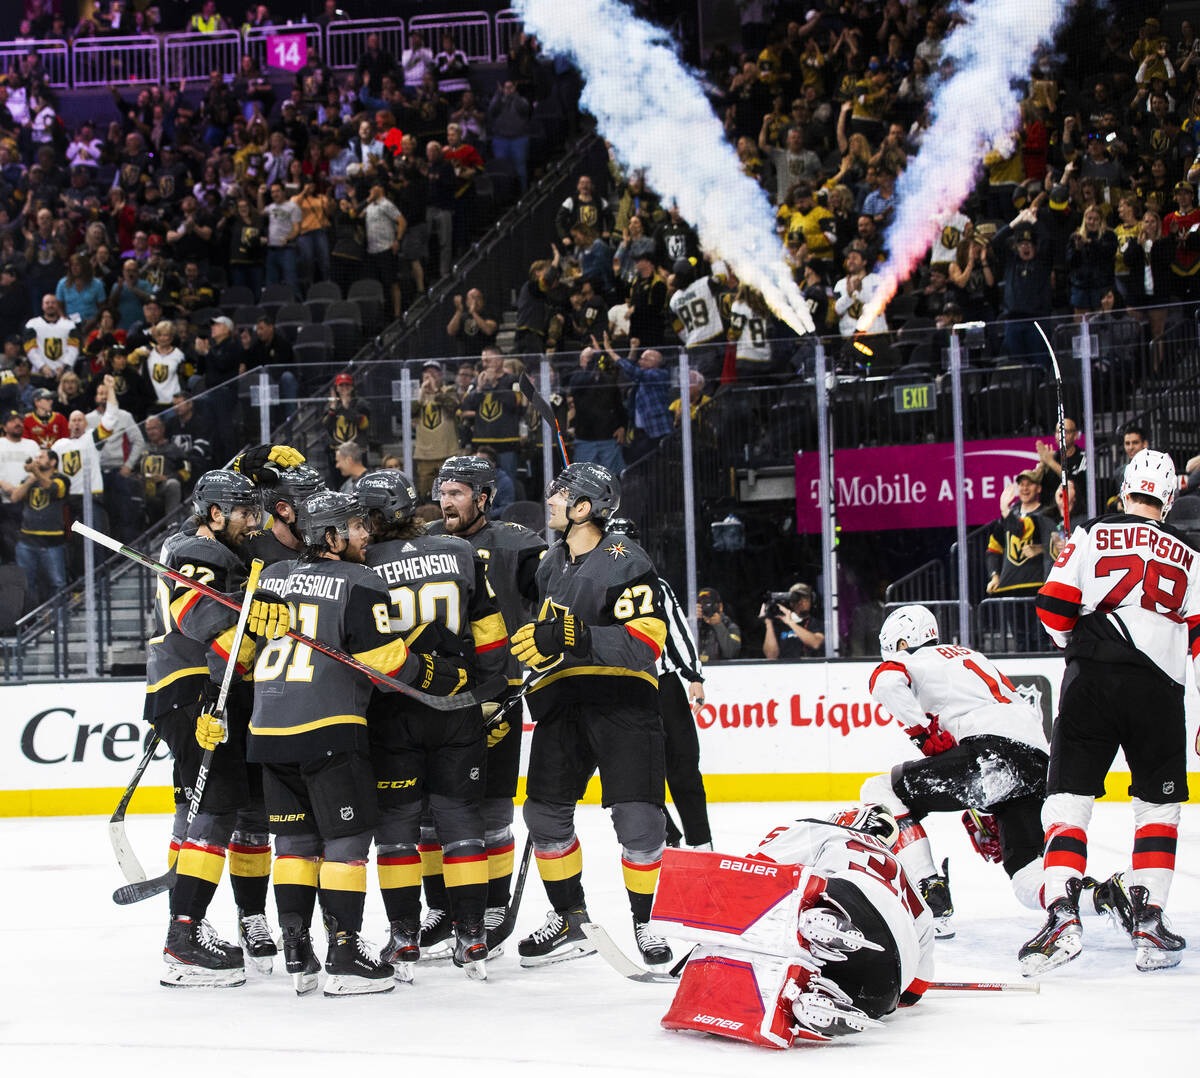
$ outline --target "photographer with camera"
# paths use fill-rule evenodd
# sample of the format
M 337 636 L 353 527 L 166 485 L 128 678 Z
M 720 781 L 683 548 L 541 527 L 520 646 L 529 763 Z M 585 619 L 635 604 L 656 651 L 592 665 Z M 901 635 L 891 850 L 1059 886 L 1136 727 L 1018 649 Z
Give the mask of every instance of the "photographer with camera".
M 781 659 L 790 660 L 823 656 L 824 636 L 823 620 L 813 612 L 814 591 L 812 587 L 803 583 L 796 583 L 785 593 L 768 593 L 759 613 L 759 618 L 764 621 L 765 633 L 763 647 L 764 657 L 770 660 Z
M 598 345 L 593 337 L 593 346 L 580 351 L 578 369 L 567 374 L 564 383 L 573 411 L 573 427 L 575 434 L 575 461 L 600 463 L 618 476 L 625 466 L 622 447 L 626 431 L 627 415 L 618 386 L 618 369 Z
M 714 587 L 704 587 L 699 591 L 697 609 L 700 660 L 706 664 L 735 659 L 741 653 L 742 635 L 739 626 L 725 613 L 719 592 Z

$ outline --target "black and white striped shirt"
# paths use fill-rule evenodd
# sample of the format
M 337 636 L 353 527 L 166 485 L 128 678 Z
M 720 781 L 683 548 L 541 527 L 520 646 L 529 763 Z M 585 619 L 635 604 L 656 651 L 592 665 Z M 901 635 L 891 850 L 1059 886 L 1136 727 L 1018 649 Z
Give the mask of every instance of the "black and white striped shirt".
M 659 663 L 659 674 L 676 673 L 689 682 L 703 682 L 702 664 L 687 616 L 666 580 L 660 578 L 665 618 L 668 626 L 668 633 Z

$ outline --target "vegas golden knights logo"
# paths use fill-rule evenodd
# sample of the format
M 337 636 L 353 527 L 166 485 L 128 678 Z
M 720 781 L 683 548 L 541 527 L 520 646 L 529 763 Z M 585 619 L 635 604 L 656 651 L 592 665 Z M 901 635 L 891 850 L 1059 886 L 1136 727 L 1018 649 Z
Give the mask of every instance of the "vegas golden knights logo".
M 168 365 L 156 363 L 152 365 L 152 377 L 155 382 L 160 383 L 165 383 L 170 375 L 170 369 Z
M 1170 148 L 1168 135 L 1166 131 L 1160 128 L 1151 132 L 1150 143 L 1150 148 L 1153 154 L 1159 154 L 1164 153 Z
M 43 352 L 47 359 L 55 360 L 61 358 L 64 350 L 64 345 L 61 337 L 50 336 L 45 339 L 43 347 Z
M 73 476 L 79 472 L 81 468 L 81 453 L 77 450 L 70 450 L 63 453 L 61 459 L 61 466 L 63 473 L 69 477 Z
M 502 414 L 502 406 L 494 397 L 492 393 L 486 394 L 482 403 L 478 410 L 479 418 L 489 423 L 499 420 Z
M 432 403 L 427 403 L 422 407 L 421 420 L 424 429 L 432 431 L 437 429 L 441 426 L 443 414 L 442 409 L 439 405 Z
M 335 428 L 335 440 L 339 443 L 344 443 L 353 440 L 356 434 L 354 427 L 347 417 L 339 414 L 336 419 Z
M 961 239 L 961 233 L 958 228 L 951 226 L 947 226 L 942 230 L 941 239 L 941 245 L 945 248 L 953 250 L 957 247 Z
M 598 211 L 594 203 L 581 203 L 579 209 L 579 217 L 580 223 L 589 227 L 595 227 L 598 221 Z
M 848 309 L 847 313 L 851 319 L 857 320 L 861 316 L 863 308 L 861 301 L 855 300 Z
M 34 510 L 41 510 L 47 508 L 50 502 L 49 494 L 45 489 L 35 486 L 30 491 L 28 497 L 30 508 Z
M 169 199 L 173 196 L 175 188 L 175 177 L 169 174 L 163 174 L 159 176 L 159 190 L 164 199 Z

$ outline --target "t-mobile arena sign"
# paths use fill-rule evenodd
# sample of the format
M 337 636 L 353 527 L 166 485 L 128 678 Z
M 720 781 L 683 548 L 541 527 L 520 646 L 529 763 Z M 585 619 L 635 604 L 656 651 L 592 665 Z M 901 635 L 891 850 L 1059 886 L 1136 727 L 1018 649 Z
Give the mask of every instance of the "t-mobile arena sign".
M 936 443 L 836 451 L 834 463 L 837 523 L 846 531 L 865 531 L 956 526 L 953 443 Z M 964 496 L 967 525 L 980 525 L 1000 517 L 999 496 L 1020 471 L 1038 466 L 1035 437 L 965 442 Z M 819 460 L 816 452 L 796 453 L 795 475 L 797 506 L 797 530 L 802 533 L 818 533 L 821 529 L 819 506 Z

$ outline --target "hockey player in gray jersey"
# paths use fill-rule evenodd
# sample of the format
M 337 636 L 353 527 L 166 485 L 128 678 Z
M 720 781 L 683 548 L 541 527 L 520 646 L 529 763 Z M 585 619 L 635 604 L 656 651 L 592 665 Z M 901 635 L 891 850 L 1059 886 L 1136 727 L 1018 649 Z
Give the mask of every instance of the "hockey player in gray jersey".
M 482 457 L 456 456 L 443 461 L 432 493 L 443 513 L 443 522 L 430 525 L 429 534 L 447 533 L 466 539 L 484 560 L 488 579 L 508 629 L 529 622 L 537 601 L 536 572 L 547 545 L 539 535 L 516 523 L 488 519 L 496 488 L 495 465 Z M 488 864 L 488 897 L 485 917 L 489 948 L 496 954 L 505 937 L 502 927 L 509 902 L 514 858 L 513 820 L 521 754 L 522 722 L 520 712 L 508 714 L 489 727 L 486 778 L 483 805 Z M 421 847 L 428 908 L 422 933 L 423 954 L 433 957 L 448 949 L 450 926 L 444 903 L 440 845 L 431 829 L 423 834 Z M 521 683 L 521 665 L 505 650 L 510 695 Z M 501 701 L 485 706 L 485 715 L 496 711 Z
M 620 505 L 620 485 L 608 470 L 591 462 L 570 464 L 549 486 L 550 527 L 563 535 L 542 560 L 537 575 L 540 601 L 537 619 L 512 633 L 513 653 L 537 675 L 526 698 L 537 725 L 532 739 L 524 816 L 534 843 L 537 866 L 553 908 L 543 926 L 519 943 L 522 965 L 536 966 L 593 953 L 580 925 L 588 920 L 582 882 L 582 855 L 573 823 L 575 807 L 593 773 L 599 768 L 604 806 L 610 809 L 622 853 L 622 865 L 639 951 L 649 965 L 669 962 L 672 954 L 664 939 L 651 933 L 648 922 L 665 839 L 665 768 L 663 731 L 658 709 L 656 667 L 667 633 L 657 571 L 639 545 L 621 536 L 605 536 L 604 527 Z
M 383 954 L 407 980 L 419 955 L 421 868 L 419 846 L 423 800 L 427 801 L 441 849 L 448 909 L 455 927 L 454 962 L 481 978 L 488 952 L 484 919 L 488 879 L 482 808 L 487 743 L 482 710 L 476 705 L 453 713 L 434 712 L 418 703 L 379 693 L 370 709 L 372 756 L 379 791 L 380 819 L 375 833 L 380 883 L 391 935 Z M 428 535 L 414 516 L 418 495 L 408 478 L 396 470 L 383 470 L 363 475 L 356 490 L 373 534 L 365 559 L 389 589 L 391 626 L 412 646 L 461 661 L 477 683 L 503 674 L 507 656 L 507 632 L 481 558 L 467 541 L 450 535 Z
M 348 995 L 391 990 L 393 969 L 368 950 L 360 935 L 366 889 L 367 859 L 377 815 L 376 782 L 369 756 L 368 706 L 372 693 L 371 679 L 327 655 L 285 636 L 264 648 L 255 665 L 255 700 L 247 748 L 248 758 L 264 765 L 264 790 L 271 829 L 276 835 L 275 894 L 284 933 L 285 961 L 300 994 L 314 989 L 320 967 L 313 954 L 309 928 L 319 884 L 329 931 L 325 995 Z M 353 496 L 322 491 L 298 503 L 296 526 L 306 546 L 279 590 L 294 609 L 298 628 L 306 635 L 347 652 L 363 664 L 435 694 L 449 695 L 466 682 L 463 666 L 411 651 L 390 622 L 390 597 L 382 580 L 362 563 L 368 535 L 360 506 Z
M 145 717 L 173 751 L 176 811 L 170 856 L 178 875 L 170 896 L 171 920 L 163 956 L 168 968 L 161 981 L 167 986 L 226 986 L 244 983 L 243 950 L 219 939 L 204 919 L 229 852 L 231 881 L 238 906 L 239 934 L 257 965 L 269 970 L 275 950 L 265 918 L 266 891 L 256 858 L 269 858 L 260 790 L 253 789 L 244 754 L 250 701 L 248 686 L 236 681 L 227 705 L 228 740 L 216 748 L 200 811 L 189 831 L 185 817 L 203 752 L 198 740 L 228 661 L 237 613 L 185 585 L 162 580 L 154 603 L 155 631 L 148 645 Z M 246 537 L 258 527 L 262 509 L 258 491 L 246 477 L 226 469 L 202 475 L 193 493 L 193 521 L 164 545 L 163 561 L 184 575 L 229 594 L 241 590 L 247 576 L 240 556 Z M 250 634 L 281 635 L 289 629 L 287 606 L 261 590 L 251 609 L 240 653 L 234 657 L 239 675 L 248 675 L 256 647 Z

